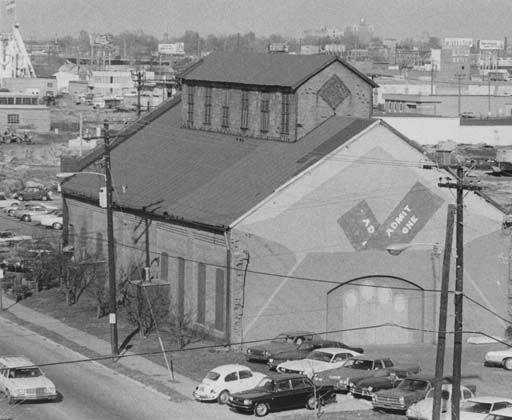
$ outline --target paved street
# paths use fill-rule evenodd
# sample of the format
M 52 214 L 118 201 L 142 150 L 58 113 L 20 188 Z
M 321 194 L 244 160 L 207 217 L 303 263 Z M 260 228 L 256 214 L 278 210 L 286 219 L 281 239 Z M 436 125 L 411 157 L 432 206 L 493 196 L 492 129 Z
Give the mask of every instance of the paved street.
M 236 414 L 229 412 L 226 408 L 211 404 L 198 404 L 192 401 L 183 403 L 173 403 L 162 394 L 153 391 L 128 378 L 95 363 L 80 363 L 48 366 L 43 369 L 49 378 L 53 380 L 62 396 L 62 401 L 45 403 L 25 403 L 10 407 L 4 398 L 0 402 L 0 418 L 7 415 L 16 420 L 126 420 L 163 419 L 171 417 L 179 419 L 202 418 L 238 418 Z M 1 337 L 0 342 L 0 354 L 24 354 L 36 363 L 77 359 L 81 356 L 26 329 L 0 318 Z

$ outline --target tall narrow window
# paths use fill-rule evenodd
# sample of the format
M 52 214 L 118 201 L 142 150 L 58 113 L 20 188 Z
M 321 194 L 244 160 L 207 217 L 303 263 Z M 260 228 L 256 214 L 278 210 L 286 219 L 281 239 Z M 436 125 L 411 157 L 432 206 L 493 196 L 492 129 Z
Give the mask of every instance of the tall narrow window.
M 206 306 L 205 302 L 206 286 L 206 265 L 203 263 L 198 263 L 197 270 L 197 322 L 204 325 L 205 323 L 205 318 Z
M 249 92 L 245 91 L 242 91 L 241 98 L 241 129 L 248 129 L 249 111 Z
M 187 113 L 187 122 L 191 125 L 193 124 L 194 108 L 194 87 L 192 86 L 188 86 L 187 89 L 187 96 L 188 100 L 187 102 L 188 106 Z
M 221 124 L 222 128 L 229 128 L 229 92 L 230 91 L 226 90 L 224 96 L 224 98 L 222 110 L 222 120 Z
M 261 103 L 261 132 L 265 132 L 264 133 L 269 131 L 269 100 L 268 96 L 264 95 L 262 98 Z
M 216 280 L 215 303 L 215 329 L 219 331 L 224 331 L 225 325 L 225 281 L 224 279 L 225 275 L 224 270 L 216 268 Z
M 288 94 L 282 94 L 282 99 L 281 120 L 281 134 L 285 134 L 285 135 L 289 134 L 289 112 L 290 98 Z
M 160 278 L 163 282 L 168 280 L 168 255 L 166 252 L 162 252 L 160 258 Z
M 206 87 L 205 90 L 204 114 L 204 124 L 206 125 L 210 125 L 211 123 L 211 116 L 212 96 L 212 88 L 210 87 Z

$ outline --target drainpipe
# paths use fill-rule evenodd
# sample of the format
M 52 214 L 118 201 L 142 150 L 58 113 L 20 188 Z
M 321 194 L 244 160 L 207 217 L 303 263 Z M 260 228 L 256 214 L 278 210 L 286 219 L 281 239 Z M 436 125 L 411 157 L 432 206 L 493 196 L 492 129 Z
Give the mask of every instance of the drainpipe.
M 227 343 L 231 343 L 231 267 L 232 253 L 230 243 L 230 232 L 225 230 L 224 235 L 226 250 L 226 284 L 225 323 L 225 327 L 226 331 L 225 336 Z

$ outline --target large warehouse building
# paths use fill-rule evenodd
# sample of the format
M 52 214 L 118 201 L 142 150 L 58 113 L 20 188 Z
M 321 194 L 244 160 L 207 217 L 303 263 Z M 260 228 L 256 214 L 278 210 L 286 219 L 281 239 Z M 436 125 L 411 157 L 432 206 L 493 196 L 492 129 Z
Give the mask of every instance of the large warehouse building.
M 310 330 L 354 344 L 432 342 L 437 320 L 441 268 L 440 253 L 445 237 L 447 206 L 455 201 L 452 191 L 438 187 L 439 178 L 450 174 L 442 170 L 426 169 L 423 149 L 379 119 L 371 119 L 373 82 L 337 57 L 222 53 L 213 53 L 184 73 L 182 97 L 172 99 L 133 125 L 113 144 L 112 157 L 116 259 L 119 278 L 146 264 L 146 241 L 151 254 L 151 276 L 169 284 L 170 298 L 180 314 L 192 315 L 195 325 L 218 337 L 234 343 L 267 338 L 287 329 Z M 504 215 L 500 208 L 483 196 L 470 191 L 464 199 L 465 294 L 481 305 L 465 300 L 465 329 L 482 330 L 489 334 L 503 334 L 506 325 L 482 306 L 505 317 L 507 313 L 509 239 L 502 227 Z M 68 237 L 78 256 L 104 254 L 105 211 L 98 206 L 98 192 L 104 177 L 86 173 L 75 175 L 63 184 Z M 101 171 L 101 150 L 83 160 L 83 172 Z M 388 245 L 407 242 L 411 247 L 396 257 L 387 253 Z

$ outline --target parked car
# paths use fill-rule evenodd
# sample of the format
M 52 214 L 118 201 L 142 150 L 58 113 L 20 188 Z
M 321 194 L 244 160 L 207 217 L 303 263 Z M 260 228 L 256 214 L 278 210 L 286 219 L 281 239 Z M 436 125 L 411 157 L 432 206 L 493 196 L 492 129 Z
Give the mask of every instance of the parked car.
M 23 190 L 16 192 L 12 197 L 20 201 L 37 200 L 51 200 L 50 192 L 40 187 L 28 187 Z
M 7 215 L 12 216 L 13 216 L 14 211 L 20 208 L 26 204 L 16 201 L 14 201 L 9 205 L 5 207 L 2 209 Z
M 389 389 L 378 391 L 374 394 L 372 402 L 374 409 L 385 409 L 401 411 L 405 412 L 411 405 L 425 398 L 427 394 L 434 386 L 436 379 L 434 376 L 418 375 L 411 375 L 400 382 L 398 386 L 392 389 Z M 447 382 L 448 380 L 443 377 L 442 381 Z
M 395 366 L 395 364 L 389 357 L 375 357 L 362 355 L 349 359 L 341 368 L 332 369 L 316 374 L 313 378 L 314 384 L 328 384 L 333 386 L 338 391 L 345 391 L 349 392 L 354 385 L 356 380 L 362 378 L 372 376 L 379 370 Z
M 512 348 L 509 347 L 503 350 L 490 351 L 486 353 L 485 357 L 484 366 L 497 366 L 505 368 L 507 370 L 512 370 Z
M 488 416 L 485 417 L 485 420 L 512 420 L 512 408 L 502 408 L 504 409 L 500 409 L 490 412 Z
M 313 374 L 326 370 L 343 366 L 347 360 L 361 354 L 351 350 L 336 348 L 320 348 L 314 350 L 303 359 L 299 360 L 293 360 L 284 362 L 278 365 L 276 370 L 281 373 L 296 373 L 305 375 L 312 379 Z
M 14 199 L 10 199 L 6 197 L 5 193 L 1 192 L 0 193 L 0 208 L 3 209 L 12 205 L 16 203 L 17 204 L 19 204 L 19 201 Z
M 314 384 L 307 378 L 301 375 L 295 374 L 284 374 L 282 375 L 271 375 L 261 380 L 257 387 L 243 392 L 233 393 L 229 398 L 228 403 L 229 407 L 237 411 L 248 413 L 253 413 L 259 417 L 264 416 L 273 411 L 305 407 L 312 409 L 316 408 L 318 404 L 324 404 L 336 398 L 332 387 L 325 387 L 317 388 L 316 393 Z
M 224 404 L 228 402 L 228 398 L 231 393 L 243 391 L 256 387 L 258 384 L 266 375 L 258 372 L 254 372 L 249 368 L 245 366 L 236 364 L 230 364 L 226 365 L 222 365 L 211 370 L 193 392 L 194 398 L 199 401 L 213 401 L 217 400 L 220 404 Z
M 32 237 L 28 235 L 19 235 L 12 231 L 0 231 L 0 244 L 5 244 L 12 245 L 19 242 L 28 240 L 32 240 Z
M 19 209 L 14 211 L 14 216 L 21 220 L 29 223 L 34 215 L 44 215 L 56 209 L 55 207 L 43 205 L 44 204 L 29 204 Z
M 321 339 L 322 338 L 316 338 L 313 340 L 304 342 L 294 349 L 286 351 L 282 351 L 271 354 L 268 360 L 268 365 L 271 370 L 276 369 L 278 365 L 284 362 L 292 360 L 299 360 L 303 359 L 313 351 L 313 350 L 321 348 L 334 348 L 345 349 L 357 352 L 358 353 L 363 353 L 363 348 L 352 347 L 348 346 L 341 342 Z
M 294 349 L 305 341 L 310 341 L 314 339 L 320 339 L 317 335 L 311 332 L 299 331 L 291 331 L 287 332 L 283 332 L 269 342 L 247 348 L 246 353 L 246 357 L 247 361 L 261 361 L 268 362 L 270 355 L 283 351 L 289 351 Z
M 425 398 L 413 404 L 407 409 L 406 414 L 408 419 L 421 420 L 432 419 L 433 397 L 434 389 L 430 389 Z M 452 392 L 452 384 L 446 383 L 442 385 L 441 414 L 441 419 L 451 420 Z M 464 419 L 462 407 L 471 399 L 475 398 L 474 391 L 467 386 L 461 385 L 460 390 L 460 420 Z M 473 418 L 471 414 L 476 414 L 474 413 L 468 413 L 466 419 L 469 420 Z M 485 416 L 475 418 L 484 418 Z
M 488 414 L 494 411 L 503 409 L 508 407 L 512 407 L 512 399 L 492 396 L 481 396 L 477 397 L 471 398 L 462 405 L 460 412 L 460 420 L 482 420 L 487 418 Z
M 63 215 L 62 211 L 59 210 L 54 213 L 46 215 L 41 216 L 40 221 L 41 226 L 51 227 L 56 230 L 60 230 L 63 229 Z
M 42 371 L 27 358 L 23 356 L 0 356 L 0 390 L 6 395 L 8 403 L 12 405 L 15 401 L 34 400 L 55 400 L 58 396 L 54 383 L 44 375 Z
M 354 386 L 350 389 L 351 394 L 356 397 L 367 398 L 372 399 L 375 392 L 385 389 L 391 389 L 396 387 L 402 380 L 411 375 L 418 374 L 421 370 L 419 365 L 412 365 L 408 367 L 402 366 L 395 366 L 377 371 L 373 376 L 368 377 L 364 377 L 358 380 L 357 379 L 353 379 Z

